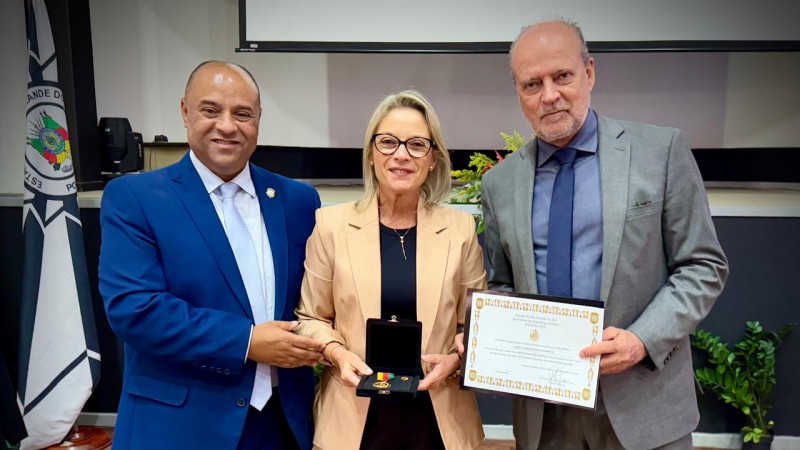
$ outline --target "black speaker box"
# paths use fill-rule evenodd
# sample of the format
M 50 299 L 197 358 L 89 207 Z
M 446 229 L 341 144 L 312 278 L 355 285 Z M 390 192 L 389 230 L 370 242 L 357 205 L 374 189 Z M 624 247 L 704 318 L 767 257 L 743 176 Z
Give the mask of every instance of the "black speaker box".
M 127 118 L 104 118 L 100 119 L 98 126 L 98 139 L 101 161 L 101 168 L 104 173 L 121 173 L 138 171 L 143 169 L 143 155 L 142 134 L 133 131 Z

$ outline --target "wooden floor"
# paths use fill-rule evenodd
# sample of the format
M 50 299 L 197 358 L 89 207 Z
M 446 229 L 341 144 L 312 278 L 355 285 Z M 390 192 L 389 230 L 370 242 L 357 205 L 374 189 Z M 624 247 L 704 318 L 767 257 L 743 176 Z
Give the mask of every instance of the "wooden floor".
M 515 450 L 515 440 L 485 440 L 476 450 Z M 106 446 L 95 446 L 91 445 L 90 442 L 75 442 L 76 445 L 71 448 L 75 450 L 100 449 L 111 450 L 110 444 L 110 440 L 113 435 L 113 428 L 103 428 L 98 431 L 104 431 L 108 440 Z M 66 447 L 60 446 L 52 446 L 47 449 L 50 450 L 64 449 Z M 716 449 L 695 447 L 694 450 L 714 450 Z M 91 438 L 86 440 L 91 442 Z M 82 444 L 88 444 L 90 445 L 80 445 Z
M 478 448 L 478 450 L 515 450 L 515 442 L 512 440 L 485 440 Z M 694 450 L 719 450 L 717 449 L 695 447 Z
M 478 448 L 478 450 L 514 450 L 515 441 L 511 440 L 485 440 Z

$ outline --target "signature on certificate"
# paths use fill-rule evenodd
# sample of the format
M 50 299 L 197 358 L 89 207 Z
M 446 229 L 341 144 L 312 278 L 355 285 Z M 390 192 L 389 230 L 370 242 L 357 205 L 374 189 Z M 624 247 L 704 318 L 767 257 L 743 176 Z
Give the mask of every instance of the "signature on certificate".
M 553 364 L 547 371 L 545 378 L 548 381 L 554 386 L 561 386 L 565 384 L 565 370 L 566 366 L 562 364 Z

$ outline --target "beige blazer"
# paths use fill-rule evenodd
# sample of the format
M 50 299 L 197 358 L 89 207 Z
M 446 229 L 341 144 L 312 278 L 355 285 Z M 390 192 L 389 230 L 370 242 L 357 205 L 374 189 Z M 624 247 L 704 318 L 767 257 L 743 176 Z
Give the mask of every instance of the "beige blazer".
M 365 360 L 366 319 L 380 317 L 381 284 L 378 204 L 374 201 L 362 212 L 357 212 L 353 202 L 324 208 L 316 211 L 316 226 L 307 244 L 306 271 L 301 290 L 301 300 L 296 313 L 301 323 L 296 332 L 326 342 L 337 341 Z M 418 211 L 417 242 L 417 319 L 422 322 L 422 354 L 446 354 L 454 349 L 453 340 L 458 325 L 463 325 L 465 313 L 464 297 L 467 288 L 484 288 L 486 284 L 482 252 L 475 234 L 475 223 L 471 215 L 448 207 L 435 206 L 429 210 L 420 207 Z M 314 446 L 326 450 L 346 450 L 359 448 L 366 420 L 370 399 L 355 396 L 355 389 L 344 386 L 337 368 L 328 366 L 323 374 L 314 406 L 315 430 Z M 473 393 L 459 389 L 458 379 L 450 379 L 443 388 L 431 391 L 430 395 L 443 441 L 447 449 L 467 449 L 477 447 L 483 439 L 481 420 Z

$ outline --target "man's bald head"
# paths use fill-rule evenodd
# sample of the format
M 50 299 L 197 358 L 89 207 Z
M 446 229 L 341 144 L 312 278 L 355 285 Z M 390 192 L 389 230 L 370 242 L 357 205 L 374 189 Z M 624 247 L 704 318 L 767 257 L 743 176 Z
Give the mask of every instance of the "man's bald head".
M 513 60 L 515 51 L 519 42 L 530 33 L 538 31 L 540 32 L 549 29 L 562 27 L 571 30 L 575 35 L 578 40 L 578 47 L 581 59 L 584 64 L 588 64 L 591 56 L 580 26 L 576 22 L 562 18 L 558 19 L 538 22 L 522 28 L 520 32 L 510 46 L 509 55 L 509 67 L 513 69 Z M 514 75 L 512 69 L 512 76 Z
M 186 84 L 184 96 L 185 96 L 195 79 L 197 74 L 205 70 L 216 68 L 223 66 L 239 71 L 251 81 L 260 99 L 260 89 L 253 75 L 244 67 L 237 64 L 224 61 L 214 60 L 209 60 L 201 63 L 191 72 Z

